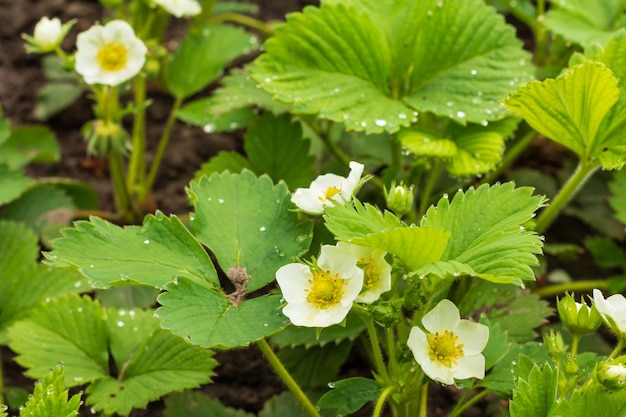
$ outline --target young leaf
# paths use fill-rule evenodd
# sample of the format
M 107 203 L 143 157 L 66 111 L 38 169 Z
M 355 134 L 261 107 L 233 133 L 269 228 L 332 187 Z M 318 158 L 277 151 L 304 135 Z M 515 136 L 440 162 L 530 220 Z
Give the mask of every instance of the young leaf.
M 16 199 L 28 189 L 34 182 L 34 180 L 24 175 L 18 170 L 10 168 L 6 165 L 0 164 L 0 206 Z
M 70 398 L 64 383 L 64 374 L 62 365 L 58 365 L 44 376 L 44 378 L 35 384 L 33 395 L 29 397 L 28 401 L 20 411 L 20 416 L 25 417 L 67 417 L 77 415 L 81 404 L 81 394 L 75 394 Z
M 293 190 L 299 187 L 308 187 L 315 174 L 313 167 L 315 160 L 314 156 L 310 154 L 310 140 L 303 139 L 301 125 L 292 121 L 290 115 L 275 116 L 270 113 L 266 113 L 261 118 L 257 118 L 249 127 L 244 139 L 244 149 L 257 175 L 268 174 L 275 184 L 282 180 Z
M 535 364 L 528 375 L 518 374 L 518 378 L 516 384 L 516 388 L 513 392 L 513 398 L 510 403 L 510 409 L 511 417 L 549 417 L 553 415 L 558 403 L 556 402 L 558 375 L 558 369 L 553 369 L 551 365 L 547 363 L 542 366 Z
M 121 228 L 94 216 L 88 221 L 75 222 L 74 228 L 63 230 L 63 238 L 55 240 L 52 244 L 53 250 L 44 254 L 50 265 L 78 268 L 81 273 L 93 281 L 94 286 L 103 288 L 128 282 L 133 282 L 161 288 L 175 276 L 181 276 L 209 283 L 215 286 L 219 285 L 217 274 L 209 256 L 201 245 L 175 216 L 167 217 L 158 211 L 154 216 L 147 216 L 141 228 L 132 226 Z
M 257 44 L 257 38 L 241 29 L 230 26 L 206 26 L 190 35 L 180 44 L 167 68 L 167 80 L 168 86 L 173 95 L 180 98 L 185 98 L 197 92 L 221 75 L 224 68 L 229 62 L 238 56 L 251 51 Z
M 534 280 L 534 274 L 529 266 L 538 264 L 535 254 L 541 253 L 542 242 L 539 236 L 532 232 L 525 230 L 522 225 L 533 217 L 536 210 L 544 204 L 544 197 L 532 196 L 532 189 L 527 187 L 515 188 L 512 182 L 490 186 L 486 184 L 476 189 L 470 188 L 467 192 L 458 191 L 450 202 L 446 196 L 439 201 L 437 205 L 429 209 L 421 222 L 420 227 L 430 226 L 435 229 L 441 229 L 450 234 L 447 246 L 441 258 L 442 261 L 455 261 L 470 266 L 481 278 L 499 282 L 509 282 L 521 285 L 523 280 Z
M 199 182 L 203 176 L 210 177 L 214 172 L 219 174 L 225 171 L 229 171 L 231 173 L 239 173 L 244 169 L 252 170 L 253 169 L 249 161 L 238 152 L 234 151 L 220 151 L 217 155 L 213 157 L 207 162 L 203 164 L 199 170 L 195 173 L 194 181 Z
M 219 400 L 211 398 L 201 392 L 193 391 L 186 391 L 179 393 L 174 393 L 165 398 L 164 417 L 254 417 L 254 415 L 241 410 L 225 407 Z
M 273 93 L 276 99 L 293 104 L 293 111 L 309 114 L 320 114 L 334 121 L 343 122 L 347 128 L 374 133 L 385 131 L 392 132 L 410 124 L 415 110 L 450 117 L 462 123 L 500 119 L 504 114 L 497 101 L 506 96 L 516 85 L 526 83 L 533 75 L 529 55 L 523 51 L 512 27 L 506 25 L 501 16 L 481 1 L 424 1 L 417 3 L 408 0 L 372 2 L 354 1 L 323 1 L 321 8 L 306 7 L 304 12 L 290 15 L 286 24 L 276 30 L 276 35 L 265 44 L 266 53 L 256 60 L 251 69 L 252 75 L 266 91 Z
M 9 137 L 2 145 L 2 152 L 0 152 L 0 164 L 5 164 L 12 168 L 18 169 L 23 167 L 32 162 L 57 162 L 60 158 L 60 150 L 55 136 L 51 131 L 44 127 L 38 126 L 20 126 L 12 130 Z
M 232 267 L 244 267 L 249 278 L 246 287 L 247 293 L 260 288 L 275 280 L 275 273 L 278 269 L 306 251 L 310 243 L 311 223 L 297 223 L 297 214 L 288 210 L 293 207 L 290 201 L 290 194 L 285 184 L 274 185 L 268 176 L 256 177 L 252 172 L 245 170 L 240 174 L 224 173 L 201 179 L 197 182 L 192 182 L 188 192 L 196 211 L 191 223 L 195 234 L 199 240 L 212 250 L 225 273 Z
M 359 377 L 354 377 L 335 382 L 332 389 L 322 396 L 316 405 L 321 408 L 331 408 L 336 409 L 337 415 L 347 415 L 355 412 L 361 408 L 368 402 L 376 400 L 380 395 L 382 390 L 377 382 L 371 379 Z
M 624 24 L 619 19 L 626 7 L 626 2 L 622 0 L 598 0 L 592 4 L 585 0 L 569 0 L 558 4 L 558 8 L 552 8 L 546 13 L 544 23 L 548 29 L 570 41 L 586 46 L 595 43 L 605 44 L 615 29 Z
M 615 126 L 622 126 L 626 117 L 626 105 L 620 98 L 621 92 L 616 78 L 604 64 L 597 62 L 587 62 L 570 69 L 556 79 L 548 79 L 542 82 L 535 81 L 518 90 L 505 101 L 505 105 L 512 111 L 523 118 L 538 132 L 572 150 L 585 162 L 590 161 L 607 169 L 619 169 L 624 163 L 623 159 L 626 155 L 626 148 L 620 139 L 620 135 L 615 135 Z M 616 109 L 611 113 L 618 100 L 621 100 Z
M 161 306 L 156 313 L 162 320 L 161 326 L 186 339 L 192 344 L 207 347 L 227 348 L 247 345 L 261 338 L 273 334 L 290 322 L 280 311 L 281 303 L 279 295 L 263 296 L 243 301 L 237 305 L 233 304 L 223 293 L 186 279 L 181 278 L 176 282 L 167 285 L 167 291 L 161 294 L 158 299 Z
M 558 410 L 560 416 L 575 417 L 602 416 L 603 417 L 623 417 L 626 413 L 626 390 L 609 391 L 598 385 L 593 385 L 587 388 L 575 391 L 572 395 L 569 400 L 561 403 Z

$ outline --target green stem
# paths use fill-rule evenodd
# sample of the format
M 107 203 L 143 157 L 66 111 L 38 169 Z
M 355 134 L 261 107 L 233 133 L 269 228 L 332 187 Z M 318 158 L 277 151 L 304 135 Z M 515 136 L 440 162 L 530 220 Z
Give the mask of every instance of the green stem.
M 430 171 L 427 181 L 421 193 L 419 207 L 418 215 L 418 219 L 422 217 L 425 214 L 430 202 L 431 196 L 438 179 L 441 171 L 443 167 L 443 162 L 439 160 L 436 160 L 433 165 L 433 167 Z
M 448 417 L 457 417 L 464 411 L 472 405 L 484 397 L 491 391 L 486 389 L 472 397 L 467 401 L 463 403 L 458 402 Z
M 277 373 L 281 379 L 303 407 L 310 417 L 321 417 L 319 413 L 315 407 L 304 393 L 298 384 L 287 370 L 264 338 L 257 341 L 257 345 L 260 349 L 269 363 Z
M 389 367 L 392 373 L 396 373 L 399 368 L 397 359 L 396 354 L 396 340 L 394 331 L 393 327 L 389 327 L 386 329 L 387 349 L 389 363 Z
M 545 64 L 546 53 L 548 37 L 548 33 L 545 27 L 542 22 L 545 12 L 545 0 L 537 0 L 537 7 L 536 5 L 537 15 L 536 20 L 538 23 L 535 27 L 534 31 L 536 43 L 534 58 L 535 58 L 535 65 L 540 66 Z
M 131 194 L 137 194 L 137 187 L 145 181 L 145 158 L 146 148 L 145 125 L 145 108 L 134 115 L 132 137 L 132 141 L 133 145 L 130 159 L 128 169 L 127 187 Z M 146 96 L 146 79 L 145 74 L 141 73 L 134 78 L 134 84 L 135 106 L 139 109 L 145 104 Z
M 586 164 L 581 161 L 572 175 L 563 186 L 550 205 L 546 209 L 542 211 L 538 219 L 534 228 L 534 231 L 539 234 L 543 233 L 550 224 L 576 192 L 583 186 L 585 182 L 595 171 L 600 165 L 590 165 Z
M 565 292 L 585 292 L 594 289 L 608 289 L 609 284 L 607 280 L 583 280 L 567 283 L 551 285 L 531 290 L 533 293 L 543 298 L 552 298 L 557 295 L 562 294 Z
M 384 389 L 377 401 L 374 409 L 372 415 L 372 417 L 379 417 L 383 414 L 382 413 L 387 397 L 395 390 L 395 386 L 390 386 Z
M 624 339 L 621 335 L 618 339 L 616 347 L 614 349 L 607 358 L 608 359 L 612 359 L 619 355 L 624 348 L 625 344 Z
M 304 122 L 308 126 L 312 129 L 336 160 L 347 167 L 351 160 L 349 156 L 339 148 L 336 144 L 330 137 L 328 131 L 329 129 L 324 130 L 316 121 L 306 117 L 301 117 L 300 120 Z
M 121 155 L 111 149 L 108 155 L 109 167 L 113 188 L 114 197 L 118 211 L 122 219 L 126 221 L 132 222 L 134 216 L 130 199 L 124 178 L 124 172 L 123 163 Z
M 3 372 L 2 361 L 2 353 L 0 349 L 0 406 L 7 404 L 5 403 L 4 392 L 5 389 L 4 384 Z
M 387 369 L 385 365 L 376 329 L 372 320 L 371 317 L 362 314 L 362 318 L 366 326 L 372 349 L 373 356 L 375 368 L 377 373 L 381 376 L 386 385 L 393 385 Z
M 271 26 L 262 21 L 243 14 L 231 12 L 224 12 L 226 13 L 221 13 L 212 17 L 209 21 L 210 24 L 219 24 L 225 22 L 231 22 L 240 24 L 259 31 L 267 38 L 273 36 L 273 30 Z
M 149 174 L 142 190 L 143 194 L 141 197 L 142 200 L 145 200 L 152 190 L 160 165 L 167 147 L 176 118 L 176 114 L 183 101 L 183 97 L 177 97 L 172 107 L 163 132 L 161 137 L 153 160 L 151 164 Z
M 391 162 L 392 166 L 396 171 L 401 172 L 403 168 L 403 164 L 402 145 L 400 141 L 395 134 L 390 138 L 390 142 Z
M 196 29 L 202 26 L 212 18 L 213 14 L 213 10 L 217 0 L 204 0 L 200 2 L 202 7 L 200 14 L 194 17 L 192 28 Z
M 427 383 L 422 386 L 420 394 L 419 409 L 419 417 L 426 417 L 427 415 L 428 392 L 428 383 Z
M 494 171 L 483 178 L 480 182 L 483 183 L 493 184 L 502 173 L 504 171 L 509 168 L 537 137 L 538 133 L 534 130 L 530 130 L 510 147 L 505 153 L 500 166 Z

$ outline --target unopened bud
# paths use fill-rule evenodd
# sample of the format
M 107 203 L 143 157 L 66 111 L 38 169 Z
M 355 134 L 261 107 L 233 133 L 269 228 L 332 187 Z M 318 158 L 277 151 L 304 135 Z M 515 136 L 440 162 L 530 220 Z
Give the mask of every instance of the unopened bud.
M 28 44 L 26 48 L 29 53 L 46 53 L 54 51 L 62 42 L 69 31 L 76 21 L 72 20 L 64 24 L 62 24 L 59 18 L 54 18 L 42 17 L 36 25 L 34 29 L 33 36 L 25 35 L 27 34 L 22 35 Z
M 560 332 L 555 332 L 551 329 L 549 334 L 544 335 L 544 342 L 548 352 L 553 359 L 558 363 L 563 356 L 567 351 L 567 347 L 564 343 Z
M 566 294 L 564 298 L 557 300 L 557 307 L 560 318 L 564 326 L 568 328 L 572 333 L 580 335 L 595 332 L 602 323 L 602 319 L 594 304 L 590 308 L 581 298 L 581 303 L 576 302 L 572 294 Z
M 414 186 L 407 187 L 402 184 L 396 186 L 394 181 L 388 191 L 385 186 L 384 193 L 387 207 L 400 217 L 408 213 L 413 209 L 414 201 Z
M 103 120 L 93 120 L 85 124 L 82 129 L 83 136 L 87 142 L 87 148 L 88 154 L 96 156 L 106 156 L 111 151 L 121 154 L 126 154 L 131 146 L 130 138 L 128 134 L 121 125 Z
M 624 363 L 626 361 L 626 357 L 621 357 L 612 361 L 600 363 L 596 369 L 596 378 L 606 389 L 615 390 L 626 388 L 626 367 Z

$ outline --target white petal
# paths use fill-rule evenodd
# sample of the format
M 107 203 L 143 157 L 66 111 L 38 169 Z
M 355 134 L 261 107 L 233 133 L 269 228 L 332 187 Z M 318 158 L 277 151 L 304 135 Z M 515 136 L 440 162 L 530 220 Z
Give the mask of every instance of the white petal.
M 425 374 L 432 379 L 438 382 L 445 384 L 450 385 L 454 384 L 454 368 L 448 367 L 437 361 L 429 360 L 420 364 Z
M 339 304 L 326 309 L 318 309 L 308 303 L 300 304 L 290 304 L 283 308 L 283 313 L 287 316 L 294 325 L 308 327 L 326 327 L 340 323 L 345 319 L 351 307 L 346 307 Z
M 422 322 L 426 330 L 433 334 L 447 330 L 453 331 L 458 325 L 460 321 L 460 314 L 458 309 L 452 301 L 445 299 L 443 299 L 440 303 L 423 317 Z
M 323 203 L 318 199 L 318 195 L 315 191 L 308 188 L 298 188 L 291 197 L 291 201 L 299 208 L 305 212 L 309 214 L 317 215 L 322 213 L 324 209 Z
M 308 293 L 305 291 L 309 286 L 309 280 L 313 278 L 310 267 L 306 265 L 297 263 L 292 263 L 283 266 L 276 271 L 276 279 L 285 300 L 289 303 L 301 304 L 306 303 Z
M 340 275 L 340 277 L 344 278 L 353 276 L 356 270 L 360 270 L 357 266 L 357 258 L 350 252 L 340 247 L 331 245 L 322 245 L 317 264 L 322 270 L 328 270 Z
M 407 342 L 408 346 L 412 352 L 417 363 L 421 365 L 423 362 L 430 361 L 429 351 L 430 349 L 426 335 L 419 327 L 415 326 L 411 330 Z
M 454 334 L 458 336 L 458 343 L 464 344 L 463 351 L 466 356 L 476 355 L 482 352 L 488 342 L 489 336 L 489 329 L 487 326 L 467 320 L 461 320 L 458 326 L 454 330 Z
M 483 355 L 479 354 L 480 355 L 468 356 L 463 356 L 458 359 L 458 364 L 454 366 L 454 378 L 459 379 L 477 378 L 480 379 L 484 378 L 485 374 L 485 359 Z

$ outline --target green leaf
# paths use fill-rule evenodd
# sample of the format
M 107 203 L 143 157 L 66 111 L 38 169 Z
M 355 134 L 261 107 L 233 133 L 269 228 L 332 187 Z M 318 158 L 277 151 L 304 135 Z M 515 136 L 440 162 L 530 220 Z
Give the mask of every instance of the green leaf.
M 209 382 L 217 363 L 212 357 L 212 353 L 197 346 L 191 346 L 183 340 L 166 331 L 158 329 L 158 321 L 148 314 L 147 318 L 153 323 L 150 327 L 157 329 L 149 335 L 145 332 L 141 333 L 135 328 L 127 329 L 126 326 L 142 325 L 142 317 L 134 317 L 130 314 L 115 318 L 116 322 L 109 325 L 113 340 L 117 340 L 129 347 L 127 337 L 135 333 L 133 342 L 140 342 L 134 350 L 111 351 L 114 354 L 123 355 L 115 358 L 118 363 L 123 364 L 123 376 L 107 376 L 96 381 L 89 386 L 86 391 L 88 395 L 87 403 L 93 406 L 94 410 L 109 414 L 128 415 L 133 408 L 145 408 L 148 403 L 170 392 L 194 388 Z M 114 337 L 118 331 L 123 332 Z
M 18 170 L 10 168 L 8 166 L 0 164 L 0 206 L 16 199 L 28 189 L 34 182 L 34 180 L 24 175 Z
M 595 264 L 603 268 L 618 268 L 624 266 L 626 263 L 626 257 L 623 249 L 612 240 L 604 237 L 596 236 L 586 238 L 584 242 L 586 247 L 592 254 Z
M 593 385 L 587 388 L 575 391 L 568 401 L 563 401 L 558 409 L 559 415 L 566 417 L 587 417 L 592 415 L 606 417 L 623 417 L 626 413 L 626 390 L 609 391 L 598 385 Z
M 81 394 L 74 394 L 70 399 L 68 390 L 65 387 L 63 366 L 58 364 L 46 374 L 44 378 L 36 383 L 33 394 L 28 400 L 24 407 L 20 409 L 20 416 L 25 417 L 68 417 L 77 415 L 81 404 Z
M 98 304 L 87 297 L 81 298 L 77 296 L 63 296 L 49 301 L 31 312 L 28 319 L 17 321 L 8 331 L 9 345 L 18 355 L 15 360 L 27 369 L 26 374 L 34 378 L 42 378 L 54 364 L 61 362 L 65 364 L 65 383 L 70 387 L 93 381 L 108 374 L 107 330 L 104 312 Z
M 36 98 L 36 103 L 33 112 L 33 116 L 38 120 L 48 120 L 53 116 L 70 106 L 83 95 L 86 89 L 86 85 L 77 78 L 74 82 L 68 81 L 50 81 L 37 91 Z
M 615 125 L 621 126 L 626 116 L 626 103 L 618 103 L 618 111 L 610 112 L 620 98 L 621 92 L 617 84 L 618 80 L 604 64 L 596 62 L 586 62 L 567 71 L 556 79 L 548 79 L 542 82 L 535 81 L 520 89 L 505 101 L 505 105 L 512 111 L 523 118 L 538 132 L 574 151 L 583 161 L 596 160 L 606 169 L 620 168 L 623 164 L 623 158 L 626 154 L 626 147 L 613 132 Z
M 2 150 L 0 153 L 0 164 L 6 164 L 11 168 L 18 169 L 23 167 L 32 162 L 57 162 L 60 158 L 60 150 L 56 138 L 52 132 L 45 127 L 37 126 L 21 126 L 12 130 L 10 135 L 6 141 L 2 144 Z
M 623 24 L 618 20 L 626 7 L 626 2 L 622 0 L 601 0 L 591 3 L 585 0 L 569 0 L 565 2 L 557 3 L 558 7 L 551 8 L 545 15 L 544 24 L 551 31 L 562 36 L 569 41 L 586 46 L 595 42 L 603 44 L 608 40 L 617 26 Z
M 290 189 L 295 189 L 299 187 L 308 187 L 315 174 L 313 167 L 316 158 L 310 154 L 310 141 L 302 138 L 302 129 L 299 123 L 292 122 L 290 115 L 275 116 L 270 113 L 266 113 L 262 117 L 255 120 L 249 127 L 244 139 L 244 149 L 257 175 L 268 174 L 276 184 L 281 180 L 286 182 Z
M 499 323 L 492 324 L 489 320 L 484 317 L 481 317 L 480 323 L 489 327 L 489 337 L 488 342 L 482 353 L 485 358 L 485 369 L 489 370 L 501 360 L 509 351 L 512 345 L 508 341 L 507 333 L 501 329 L 501 327 Z
M 75 207 L 71 198 L 66 195 L 63 191 L 53 186 L 44 184 L 34 186 L 24 193 L 19 199 L 12 202 L 5 207 L 2 213 L 2 218 L 23 222 L 38 234 L 40 234 L 47 228 L 52 226 L 60 228 L 68 225 L 73 218 Z
M 82 210 L 98 210 L 100 207 L 98 196 L 93 188 L 83 182 L 69 178 L 38 178 L 38 184 L 44 184 L 52 186 L 62 191 L 72 199 L 73 205 Z
M 91 280 L 96 287 L 105 288 L 114 285 L 125 285 L 128 281 L 161 288 L 175 276 L 186 277 L 218 286 L 219 283 L 215 269 L 208 255 L 201 245 L 175 216 L 167 217 L 158 211 L 154 216 L 147 216 L 142 227 L 131 226 L 122 228 L 93 216 L 89 222 L 85 221 L 76 222 L 73 228 L 63 230 L 63 237 L 52 242 L 53 250 L 44 254 L 48 263 L 52 265 L 78 268 L 80 272 Z
M 279 295 L 263 296 L 243 301 L 237 305 L 233 304 L 221 291 L 201 285 L 181 277 L 177 282 L 169 284 L 166 291 L 159 296 L 158 301 L 161 305 L 155 314 L 162 319 L 162 327 L 170 330 L 175 334 L 185 338 L 192 344 L 207 347 L 229 348 L 239 346 L 245 346 L 252 342 L 276 332 L 287 325 L 289 321 L 280 311 L 281 303 Z
M 611 194 L 609 198 L 609 204 L 614 211 L 616 217 L 622 224 L 626 225 L 626 170 L 614 171 L 612 180 L 609 184 L 609 187 Z
M 209 177 L 214 173 L 221 173 L 228 170 L 231 173 L 239 173 L 244 169 L 252 170 L 252 167 L 247 159 L 241 155 L 241 153 L 234 151 L 220 151 L 217 155 L 213 157 L 207 162 L 202 165 L 195 175 L 194 181 L 199 182 L 203 176 Z
M 336 345 L 334 344 L 327 344 L 323 346 L 316 346 L 308 348 L 301 346 L 283 348 L 276 354 L 302 389 L 310 389 L 318 387 L 325 387 L 331 381 L 337 377 L 341 367 L 347 359 L 352 347 L 352 343 L 348 341 L 344 341 Z
M 595 44 L 585 49 L 584 56 L 587 60 L 598 61 L 604 63 L 620 81 L 620 85 L 623 86 L 623 82 L 626 78 L 626 60 L 624 55 L 626 52 L 626 29 L 621 29 L 613 33 L 607 43 L 602 42 L 602 46 Z M 585 62 L 585 58 L 578 62 L 579 55 L 575 53 L 570 62 L 581 64 Z M 626 4 L 623 0 L 618 0 L 622 2 Z
M 273 397 L 267 401 L 259 414 L 259 417 L 283 417 L 287 416 L 292 417 L 307 417 L 309 414 L 304 410 L 300 404 L 290 392 L 285 392 Z
M 513 183 L 491 185 L 485 184 L 476 189 L 471 188 L 465 192 L 458 191 L 450 202 L 446 195 L 433 207 L 429 209 L 421 222 L 420 227 L 430 226 L 435 229 L 440 229 L 450 234 L 447 246 L 440 260 L 445 261 L 455 261 L 469 266 L 483 279 L 500 282 L 508 282 L 521 285 L 523 280 L 534 280 L 534 274 L 530 266 L 538 263 L 535 254 L 541 253 L 542 241 L 536 233 L 525 230 L 522 225 L 533 217 L 536 210 L 544 204 L 544 197 L 532 196 L 533 189 L 527 187 L 515 188 Z
M 355 412 L 361 408 L 368 402 L 376 400 L 380 395 L 382 390 L 376 380 L 359 377 L 350 378 L 335 382 L 332 389 L 322 396 L 316 405 L 321 408 L 331 408 L 336 409 L 337 415 L 347 415 Z
M 525 417 L 552 416 L 558 403 L 556 402 L 557 398 L 558 369 L 553 369 L 547 362 L 545 365 L 541 366 L 535 364 L 528 376 L 523 375 L 519 375 L 516 384 L 516 388 L 513 392 L 513 398 L 510 403 L 510 409 L 511 417 Z
M 355 238 L 360 238 L 389 229 L 393 229 L 408 226 L 386 209 L 383 213 L 374 205 L 367 203 L 362 203 L 355 198 L 353 198 L 353 205 L 336 205 L 330 206 L 325 209 L 324 219 L 327 227 L 335 236 L 339 240 L 344 240 L 348 241 Z
M 191 222 L 195 234 L 215 255 L 219 264 L 225 272 L 234 267 L 246 268 L 246 273 L 250 278 L 246 285 L 247 293 L 261 288 L 275 279 L 275 273 L 278 269 L 306 251 L 310 243 L 311 223 L 297 223 L 297 214 L 288 210 L 293 207 L 290 201 L 291 196 L 285 184 L 274 185 L 268 176 L 257 177 L 249 171 L 245 170 L 240 174 L 232 174 L 227 172 L 191 183 L 188 193 L 196 211 Z
M 254 415 L 241 410 L 237 410 L 224 406 L 219 400 L 211 398 L 201 392 L 193 391 L 186 391 L 179 393 L 174 393 L 165 398 L 165 406 L 164 417 L 254 417 Z
M 246 127 L 254 120 L 255 114 L 253 110 L 247 107 L 235 109 L 229 112 L 220 114 L 216 112 L 211 106 L 212 98 L 203 98 L 187 104 L 177 111 L 177 117 L 184 122 L 194 125 L 202 127 L 206 133 L 210 133 L 227 132 Z
M 462 123 L 500 119 L 504 114 L 498 103 L 517 85 L 526 83 L 533 75 L 529 55 L 523 51 L 512 27 L 505 24 L 503 18 L 481 1 L 424 1 L 417 3 L 406 0 L 371 2 L 354 0 L 345 2 L 327 1 L 319 8 L 309 7 L 288 17 L 287 21 L 264 46 L 266 53 L 257 59 L 251 68 L 252 76 L 278 100 L 292 103 L 294 112 L 316 114 L 344 124 L 349 129 L 376 133 L 384 131 L 393 132 L 410 125 L 414 110 L 450 117 Z
M 216 26 L 206 26 L 188 36 L 178 47 L 167 69 L 167 83 L 173 95 L 180 98 L 187 97 L 206 87 L 209 83 L 219 77 L 227 64 L 232 60 L 240 55 L 250 52 L 257 44 L 257 38 L 241 29 L 230 26 L 214 25 Z

